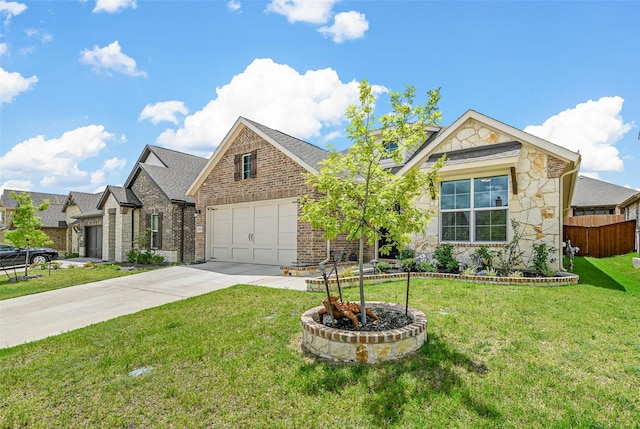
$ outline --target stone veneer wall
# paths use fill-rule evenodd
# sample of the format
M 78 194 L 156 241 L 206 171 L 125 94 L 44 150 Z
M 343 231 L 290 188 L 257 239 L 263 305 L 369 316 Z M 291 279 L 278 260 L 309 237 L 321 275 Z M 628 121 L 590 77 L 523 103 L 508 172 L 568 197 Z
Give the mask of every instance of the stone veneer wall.
M 511 183 L 509 187 L 509 218 L 520 222 L 525 236 L 520 242 L 520 249 L 525 252 L 523 256 L 525 265 L 529 265 L 533 250 L 533 245 L 543 242 L 560 250 L 562 245 L 560 234 L 562 216 L 560 202 L 560 177 L 568 164 L 523 142 L 520 157 L 516 166 L 517 194 L 513 194 Z M 470 120 L 439 146 L 438 153 L 514 141 L 514 136 L 503 134 L 476 121 Z M 425 196 L 420 199 L 418 203 L 421 207 L 431 210 L 435 214 L 428 225 L 426 234 L 414 236 L 414 241 L 418 252 L 423 252 L 432 255 L 435 248 L 439 243 L 439 224 L 438 211 L 439 201 Z M 456 244 L 456 259 L 467 264 L 471 264 L 471 255 L 480 244 Z M 492 170 L 491 175 L 503 174 L 508 175 L 511 182 L 509 167 L 505 165 L 503 169 Z M 561 269 L 561 261 L 557 260 L 552 266 L 556 270 Z M 510 239 L 513 232 L 510 224 L 508 230 Z M 487 247 L 503 248 L 501 244 Z M 447 176 L 445 172 L 441 178 L 447 181 Z
M 196 217 L 195 256 L 196 260 L 204 260 L 206 256 L 206 207 L 211 206 L 296 197 L 300 197 L 307 194 L 313 195 L 313 190 L 307 186 L 302 175 L 306 171 L 303 167 L 249 129 L 244 127 L 240 132 L 197 191 L 195 197 L 197 209 L 201 210 L 201 214 Z M 298 220 L 297 227 L 297 264 L 318 263 L 326 258 L 326 244 L 321 231 L 312 229 L 309 223 Z M 245 154 L 257 149 L 257 177 L 245 180 L 234 180 L 234 155 Z M 300 206 L 298 206 L 298 215 L 300 215 Z

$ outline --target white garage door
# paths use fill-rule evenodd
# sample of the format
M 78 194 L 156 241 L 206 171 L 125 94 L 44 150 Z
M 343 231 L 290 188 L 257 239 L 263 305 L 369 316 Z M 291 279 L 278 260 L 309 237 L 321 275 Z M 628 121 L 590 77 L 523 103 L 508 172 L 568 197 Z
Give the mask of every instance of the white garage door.
M 207 252 L 208 258 L 219 261 L 244 262 L 285 265 L 289 265 L 297 260 L 297 204 L 294 199 L 285 199 L 246 204 L 216 206 L 207 208 Z

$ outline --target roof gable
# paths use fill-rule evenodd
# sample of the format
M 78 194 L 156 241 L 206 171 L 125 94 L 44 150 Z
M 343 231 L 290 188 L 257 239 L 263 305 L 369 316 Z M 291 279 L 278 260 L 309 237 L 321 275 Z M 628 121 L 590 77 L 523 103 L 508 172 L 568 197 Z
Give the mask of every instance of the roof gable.
M 306 170 L 313 173 L 317 173 L 319 168 L 319 163 L 328 157 L 328 151 L 304 141 L 245 118 L 239 117 L 193 182 L 187 191 L 188 196 L 193 196 L 198 188 L 203 184 L 205 180 L 236 139 L 242 130 L 248 128 L 264 140 L 286 155 Z
M 73 191 L 67 196 L 62 209 L 63 213 L 69 206 L 76 205 L 80 212 L 78 215 L 73 216 L 74 218 L 81 217 L 96 217 L 102 215 L 102 211 L 98 209 L 98 205 L 103 194 L 103 192 L 93 194 L 91 193 Z
M 111 185 L 106 188 L 101 197 L 98 203 L 97 208 L 101 210 L 104 208 L 104 205 L 111 194 L 120 206 L 129 207 L 142 207 L 142 204 L 135 194 L 129 189 L 119 186 L 111 186 Z
M 462 129 L 471 121 L 474 121 L 498 132 L 503 136 L 504 141 L 489 142 L 493 144 L 505 143 L 510 141 L 514 141 L 533 146 L 542 151 L 562 160 L 578 165 L 580 161 L 580 155 L 567 149 L 517 129 L 473 110 L 469 110 L 450 126 L 440 131 L 430 142 L 426 142 L 408 161 L 403 167 L 398 170 L 398 174 L 403 174 L 411 168 L 417 166 L 421 165 L 437 152 L 443 152 L 440 147 Z
M 124 187 L 129 190 L 137 178 L 141 171 L 144 171 L 147 175 L 158 187 L 163 194 L 171 201 L 184 201 L 188 203 L 193 203 L 194 199 L 186 194 L 186 190 L 207 162 L 208 159 L 156 146 L 147 145 L 143 150 L 127 180 Z

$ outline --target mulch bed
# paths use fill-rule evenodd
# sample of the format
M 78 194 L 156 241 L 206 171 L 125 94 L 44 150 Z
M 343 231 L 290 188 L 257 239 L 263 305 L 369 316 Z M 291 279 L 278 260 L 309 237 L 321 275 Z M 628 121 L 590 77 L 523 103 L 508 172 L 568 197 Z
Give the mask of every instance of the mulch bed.
M 383 331 L 401 328 L 414 322 L 412 319 L 404 314 L 393 310 L 379 308 L 375 308 L 374 313 L 380 318 L 377 322 L 372 318 L 367 315 L 367 322 L 363 327 L 360 323 L 360 313 L 356 315 L 360 325 L 360 331 L 366 331 L 370 332 L 377 331 Z M 355 331 L 354 326 L 351 320 L 347 318 L 337 319 L 334 327 L 331 323 L 331 318 L 328 314 L 324 314 L 320 323 L 326 326 L 344 330 Z

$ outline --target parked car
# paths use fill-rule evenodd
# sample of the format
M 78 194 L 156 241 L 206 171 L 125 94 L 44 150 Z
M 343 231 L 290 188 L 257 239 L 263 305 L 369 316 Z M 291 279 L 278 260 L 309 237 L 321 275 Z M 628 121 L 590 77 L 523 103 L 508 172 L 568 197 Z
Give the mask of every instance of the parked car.
M 0 244 L 0 262 L 2 266 L 25 265 L 27 254 L 27 248 L 17 248 L 11 245 L 4 244 Z M 44 263 L 56 259 L 58 256 L 58 251 L 51 248 L 28 248 L 29 263 Z

